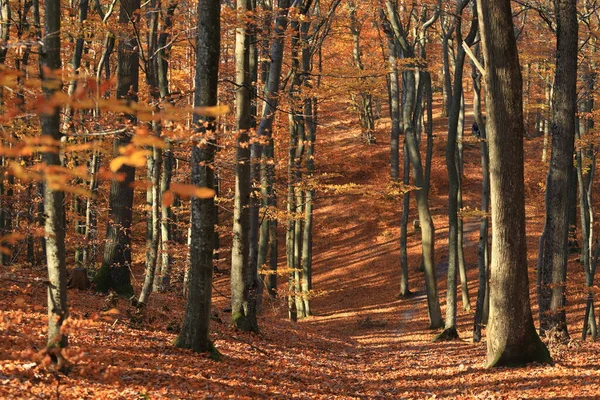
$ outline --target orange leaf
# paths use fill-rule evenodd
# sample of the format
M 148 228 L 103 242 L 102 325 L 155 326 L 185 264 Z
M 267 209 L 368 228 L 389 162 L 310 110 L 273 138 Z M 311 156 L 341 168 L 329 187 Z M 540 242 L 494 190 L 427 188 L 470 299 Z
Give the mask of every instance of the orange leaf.
M 174 193 L 170 190 L 168 190 L 164 192 L 162 198 L 162 207 L 166 208 L 169 207 L 174 204 L 175 198 Z
M 171 190 L 176 193 L 184 197 L 209 198 L 214 197 L 216 193 L 214 189 L 203 187 L 199 187 L 194 185 L 175 183 L 171 183 Z

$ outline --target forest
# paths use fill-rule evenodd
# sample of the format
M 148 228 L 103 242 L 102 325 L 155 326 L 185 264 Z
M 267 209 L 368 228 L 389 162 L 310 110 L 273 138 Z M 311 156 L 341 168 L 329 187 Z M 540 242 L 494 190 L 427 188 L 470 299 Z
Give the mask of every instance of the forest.
M 600 394 L 600 346 L 595 296 L 600 292 L 595 276 L 600 254 L 600 232 L 595 168 L 600 136 L 596 132 L 596 56 L 600 25 L 599 0 L 145 0 L 0 0 L 0 397 L 10 399 L 197 399 L 205 398 L 396 399 L 598 398 Z

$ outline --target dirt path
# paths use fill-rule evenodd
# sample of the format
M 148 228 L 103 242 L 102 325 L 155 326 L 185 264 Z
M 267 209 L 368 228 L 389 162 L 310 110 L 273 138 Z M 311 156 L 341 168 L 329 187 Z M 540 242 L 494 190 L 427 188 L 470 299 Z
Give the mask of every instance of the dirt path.
M 388 177 L 388 141 L 379 137 L 377 145 L 369 146 L 362 144 L 356 132 L 336 130 L 336 135 L 322 135 L 325 139 L 320 144 L 321 171 L 338 177 L 337 184 L 356 183 L 363 188 L 361 195 L 334 196 L 320 199 L 317 206 L 315 240 L 315 288 L 325 288 L 325 294 L 314 301 L 315 316 L 300 324 L 316 330 L 326 337 L 333 337 L 348 346 L 338 362 L 344 365 L 337 378 L 349 385 L 343 392 L 350 397 L 412 398 L 441 397 L 492 398 L 539 398 L 542 390 L 555 395 L 567 395 L 576 387 L 580 396 L 599 395 L 600 373 L 594 372 L 595 386 L 582 385 L 590 371 L 580 356 L 558 347 L 552 349 L 558 365 L 552 367 L 530 367 L 519 370 L 518 380 L 510 370 L 491 371 L 484 369 L 486 347 L 485 343 L 471 343 L 472 314 L 459 310 L 458 329 L 463 340 L 450 343 L 431 343 L 436 331 L 429 330 L 422 273 L 418 272 L 420 261 L 420 244 L 412 231 L 409 240 L 410 287 L 415 296 L 404 300 L 396 300 L 399 283 L 399 255 L 398 244 L 401 201 L 383 199 L 377 194 L 385 187 Z M 432 200 L 436 229 L 436 265 L 444 267 L 447 242 L 447 218 L 444 214 L 447 190 L 443 160 L 443 138 L 439 138 L 433 167 Z M 479 150 L 476 145 L 465 150 L 465 204 L 477 208 L 480 183 Z M 465 253 L 467 261 L 471 302 L 474 308 L 477 281 L 476 254 L 480 223 L 476 220 L 465 220 Z M 445 268 L 438 268 L 438 284 L 443 310 L 445 303 Z M 545 375 L 558 378 L 546 381 L 536 378 Z M 359 391 L 354 388 L 353 382 L 360 382 Z

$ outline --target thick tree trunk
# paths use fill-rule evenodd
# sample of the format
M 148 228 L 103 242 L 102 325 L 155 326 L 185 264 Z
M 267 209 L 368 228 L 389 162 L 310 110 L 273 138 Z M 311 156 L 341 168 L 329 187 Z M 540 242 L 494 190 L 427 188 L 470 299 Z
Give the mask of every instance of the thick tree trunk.
M 578 28 L 576 0 L 554 0 L 554 6 L 557 23 L 556 71 L 555 76 L 551 126 L 552 148 L 551 157 L 546 186 L 546 219 L 540 242 L 538 265 L 538 280 L 537 284 L 540 322 L 540 335 L 546 335 L 550 330 L 562 340 L 568 340 L 569 336 L 567 328 L 565 305 L 565 291 L 567 268 L 569 216 L 569 198 L 570 180 L 572 176 L 574 147 L 577 92 L 577 70 Z
M 522 83 L 510 4 L 510 0 L 476 0 L 480 15 L 479 22 L 486 68 L 486 84 L 487 130 L 489 141 L 492 218 L 492 256 L 490 290 L 490 319 L 487 331 L 487 363 L 489 367 L 522 365 L 531 362 L 551 362 L 550 354 L 536 333 L 530 308 L 525 225 L 524 172 L 523 140 L 524 132 L 522 104 Z

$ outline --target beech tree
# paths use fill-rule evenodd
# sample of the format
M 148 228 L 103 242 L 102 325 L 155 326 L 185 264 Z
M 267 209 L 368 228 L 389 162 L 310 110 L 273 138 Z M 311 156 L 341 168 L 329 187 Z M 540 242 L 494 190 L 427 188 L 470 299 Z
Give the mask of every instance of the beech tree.
M 552 149 L 546 187 L 546 219 L 540 242 L 538 265 L 538 280 L 537 284 L 540 322 L 540 334 L 546 335 L 550 330 L 554 330 L 554 335 L 564 340 L 568 339 L 565 305 L 565 291 L 567 268 L 569 224 L 569 191 L 572 190 L 574 146 L 576 123 L 578 28 L 576 0 L 554 0 L 554 9 L 556 20 L 556 65 L 552 106 L 552 120 L 550 128 L 551 133 Z
M 530 307 L 525 230 L 524 164 L 523 142 L 524 132 L 522 101 L 522 81 L 511 10 L 510 0 L 476 0 L 480 14 L 479 25 L 485 63 L 485 69 L 487 124 L 487 137 L 489 141 L 492 237 L 489 324 L 487 330 L 487 367 L 520 365 L 532 362 L 551 362 L 550 354 L 536 332 Z
M 96 287 L 102 291 L 115 290 L 118 294 L 129 297 L 133 295 L 133 290 L 130 271 L 132 259 L 131 248 L 131 226 L 133 215 L 133 184 L 135 176 L 135 167 L 124 164 L 116 171 L 125 175 L 123 180 L 113 180 L 111 185 L 109 203 L 109 220 L 106 231 L 106 242 L 103 256 L 102 265 L 95 278 Z M 139 18 L 140 0 L 123 0 L 119 13 L 119 23 L 123 30 L 124 35 L 118 43 L 117 98 L 126 100 L 132 103 L 138 100 L 139 71 L 139 47 L 135 32 L 135 26 Z M 136 122 L 136 118 L 132 113 L 125 117 L 127 128 L 115 134 L 114 151 L 118 155 L 118 149 L 130 143 L 132 134 L 131 129 Z
M 214 242 L 215 206 L 214 197 L 208 198 L 193 198 L 191 202 L 191 218 L 189 287 L 182 329 L 176 341 L 176 347 L 193 349 L 198 352 L 212 352 L 213 356 L 218 355 L 209 337 L 209 328 L 211 305 Z M 197 0 L 196 62 L 194 106 L 215 106 L 218 100 L 217 95 L 220 49 L 220 0 Z M 215 189 L 216 181 L 213 166 L 215 151 L 215 121 L 209 118 L 202 118 L 196 113 L 193 120 L 198 132 L 193 144 L 190 162 L 192 170 L 191 180 L 193 185 Z
M 251 100 L 250 96 L 252 86 L 250 80 L 250 25 L 247 21 L 248 15 L 252 8 L 249 0 L 238 0 L 236 6 L 238 20 L 236 30 L 235 58 L 236 66 L 236 115 L 237 143 L 235 175 L 235 187 L 232 250 L 231 285 L 232 301 L 232 317 L 233 323 L 238 329 L 257 332 L 258 328 L 256 312 L 258 281 L 256 263 L 251 263 L 250 245 L 250 215 L 251 175 L 251 157 L 249 135 L 251 124 Z
M 415 51 L 408 39 L 398 13 L 397 4 L 390 0 L 385 1 L 385 14 L 390 23 L 391 28 L 394 33 L 394 40 L 401 51 L 402 58 L 408 60 L 408 67 L 403 73 L 402 114 L 402 130 L 404 134 L 407 152 L 414 175 L 415 185 L 419 188 L 416 192 L 417 206 L 421 230 L 422 249 L 427 295 L 428 309 L 431 328 L 438 328 L 443 326 L 438 294 L 434 262 L 435 240 L 435 230 L 429 206 L 429 188 L 427 162 L 424 169 L 420 153 L 417 138 L 416 126 L 419 119 L 417 110 L 421 93 L 417 80 L 418 74 L 415 62 Z M 435 22 L 439 14 L 435 12 L 429 19 L 423 22 L 421 30 L 422 34 Z M 428 145 L 428 155 L 430 149 Z
M 61 326 L 68 315 L 67 294 L 67 273 L 65 259 L 65 225 L 64 192 L 52 184 L 54 168 L 60 167 L 60 142 L 61 136 L 59 107 L 54 106 L 50 112 L 43 113 L 40 117 L 42 141 L 48 144 L 49 150 L 43 153 L 43 161 L 46 165 L 46 181 L 44 193 L 45 227 L 46 249 L 48 276 L 48 344 L 47 351 L 60 369 L 66 368 L 61 352 L 68 344 L 68 335 L 61 331 Z M 61 58 L 61 8 L 59 0 L 49 0 L 44 2 L 44 10 L 45 14 L 42 65 L 42 79 L 45 98 L 48 102 L 55 92 L 60 90 L 62 83 L 60 78 Z

